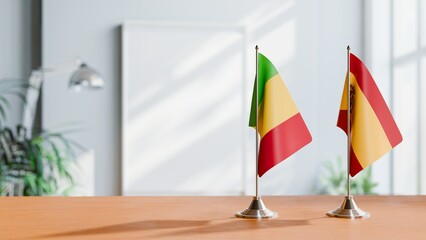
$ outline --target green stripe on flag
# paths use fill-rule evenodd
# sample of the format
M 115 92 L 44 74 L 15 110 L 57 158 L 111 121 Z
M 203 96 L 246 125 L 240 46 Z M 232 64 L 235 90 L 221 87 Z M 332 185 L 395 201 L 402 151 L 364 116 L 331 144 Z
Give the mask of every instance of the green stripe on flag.
M 259 80 L 258 91 L 259 95 L 258 102 L 259 106 L 261 102 L 262 102 L 264 93 L 264 88 L 266 84 L 266 82 L 274 76 L 278 74 L 278 72 L 275 67 L 271 62 L 270 60 L 260 53 L 258 53 L 258 82 Z M 254 127 L 256 126 L 256 107 L 255 103 L 256 95 L 256 81 L 254 84 L 252 98 L 251 109 L 250 113 L 249 126 Z

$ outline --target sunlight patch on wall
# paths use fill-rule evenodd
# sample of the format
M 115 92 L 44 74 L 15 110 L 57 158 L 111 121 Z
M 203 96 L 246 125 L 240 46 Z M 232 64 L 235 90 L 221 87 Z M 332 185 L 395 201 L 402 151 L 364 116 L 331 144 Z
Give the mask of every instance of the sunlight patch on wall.
M 288 15 L 288 11 L 292 9 L 295 5 L 294 0 L 289 0 L 285 2 L 279 1 L 266 1 L 262 4 L 252 13 L 239 22 L 247 27 L 248 32 L 252 32 L 255 30 L 268 25 L 267 23 L 275 19 L 280 16 L 284 15 Z
M 180 78 L 185 76 L 202 66 L 212 59 L 217 57 L 217 55 L 226 51 L 229 51 L 229 48 L 233 46 L 240 46 L 242 39 L 242 35 L 239 33 L 226 32 L 228 33 L 220 33 L 214 34 L 200 46 L 197 47 L 196 51 L 189 51 L 185 57 L 178 62 L 176 67 L 173 70 L 172 74 L 174 78 Z
M 394 83 L 394 114 L 395 120 L 398 125 L 403 137 L 403 142 L 393 150 L 394 152 L 394 168 L 395 184 L 394 188 L 395 194 L 417 194 L 417 171 L 412 171 L 417 168 L 417 163 L 418 155 L 417 149 L 419 133 L 417 122 L 419 118 L 418 113 L 417 91 L 418 87 L 416 82 L 417 76 L 417 64 L 414 62 L 395 68 Z

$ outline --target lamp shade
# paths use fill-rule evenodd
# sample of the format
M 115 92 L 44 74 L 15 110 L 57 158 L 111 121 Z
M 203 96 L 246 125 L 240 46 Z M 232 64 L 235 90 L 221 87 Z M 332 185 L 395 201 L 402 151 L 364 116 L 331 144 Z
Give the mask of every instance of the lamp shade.
M 70 79 L 69 86 L 77 90 L 82 89 L 80 88 L 98 89 L 102 88 L 104 85 L 104 79 L 93 69 L 88 66 L 84 63 L 81 63 L 77 70 L 75 70 Z

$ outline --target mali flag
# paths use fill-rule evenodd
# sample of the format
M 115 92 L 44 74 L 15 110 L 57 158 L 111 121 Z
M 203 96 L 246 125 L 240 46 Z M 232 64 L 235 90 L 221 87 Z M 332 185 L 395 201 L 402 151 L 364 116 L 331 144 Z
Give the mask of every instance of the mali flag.
M 351 98 L 351 138 L 350 161 L 350 175 L 354 176 L 359 172 L 380 158 L 402 141 L 402 136 L 374 80 L 365 65 L 354 55 L 350 53 L 350 70 Z M 342 97 L 338 119 L 337 126 L 347 133 L 347 77 Z
M 258 164 L 258 174 L 261 176 L 277 164 L 281 162 L 307 144 L 311 142 L 312 138 L 288 90 L 278 72 L 272 63 L 262 54 L 258 53 L 258 91 L 259 95 L 258 100 L 258 130 L 261 139 L 260 142 Z M 249 126 L 256 127 L 256 84 L 255 82 L 250 115 Z

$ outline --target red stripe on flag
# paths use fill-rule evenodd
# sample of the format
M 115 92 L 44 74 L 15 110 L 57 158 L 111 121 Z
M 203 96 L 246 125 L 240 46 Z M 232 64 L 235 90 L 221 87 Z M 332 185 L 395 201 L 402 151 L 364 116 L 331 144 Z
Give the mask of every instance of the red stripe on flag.
M 311 142 L 312 138 L 299 112 L 270 131 L 261 139 L 259 153 L 258 174 L 261 176 L 277 164 L 284 160 L 307 144 Z
M 347 134 L 347 117 L 348 113 L 347 110 L 340 110 L 339 113 L 338 117 L 337 126 L 340 128 Z
M 350 71 L 354 75 L 361 90 L 364 94 L 372 108 L 376 114 L 378 119 L 382 126 L 387 136 L 392 147 L 394 147 L 402 141 L 402 136 L 392 116 L 390 111 L 368 69 L 364 65 L 361 60 L 356 57 L 355 55 L 351 54 L 350 57 Z
M 353 150 L 352 146 L 351 145 L 350 160 L 350 175 L 353 177 L 361 171 L 363 170 L 363 168 L 359 162 Z
M 350 164 L 350 174 L 352 177 L 354 176 L 362 170 L 363 170 L 363 168 L 360 164 L 353 150 L 352 145 L 350 154 L 351 159 Z M 342 129 L 346 134 L 347 132 L 347 110 L 340 110 L 338 119 L 337 126 Z

